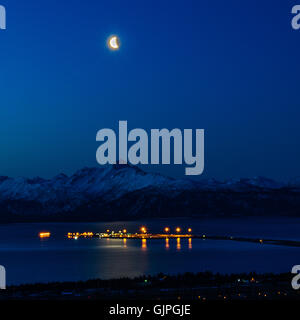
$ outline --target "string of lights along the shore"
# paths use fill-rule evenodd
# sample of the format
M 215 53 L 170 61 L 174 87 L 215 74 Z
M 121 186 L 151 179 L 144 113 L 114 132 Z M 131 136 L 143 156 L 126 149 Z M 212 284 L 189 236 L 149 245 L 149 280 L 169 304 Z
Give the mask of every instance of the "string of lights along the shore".
M 192 234 L 192 227 L 185 228 L 177 227 L 173 230 L 169 227 L 165 227 L 161 233 L 151 233 L 145 226 L 141 226 L 139 232 L 133 233 L 128 232 L 125 228 L 116 232 L 113 230 L 108 229 L 104 232 L 67 232 L 67 238 L 77 240 L 80 238 L 88 238 L 111 239 L 122 239 L 126 242 L 126 239 L 142 239 L 144 242 L 148 239 L 165 239 L 167 244 L 170 238 L 176 238 L 179 245 L 181 238 L 189 239 L 189 246 L 191 249 L 191 242 L 192 238 L 194 239 L 211 240 L 222 240 L 231 241 L 248 242 L 260 244 L 260 245 L 265 244 L 294 247 L 300 247 L 300 241 L 289 240 L 275 239 L 248 238 L 236 236 L 221 235 L 223 236 L 216 235 L 196 234 Z M 41 240 L 46 239 L 51 237 L 51 232 L 47 231 L 43 231 L 39 233 L 39 237 Z
M 119 230 L 117 233 L 113 230 L 107 229 L 106 232 L 99 233 L 87 232 L 79 233 L 81 232 L 69 232 L 67 235 L 69 239 L 73 239 L 77 240 L 80 237 L 88 237 L 109 238 L 120 238 L 143 239 L 149 239 L 182 238 L 190 238 L 196 236 L 192 234 L 192 228 L 187 228 L 185 233 L 181 227 L 176 227 L 173 234 L 170 227 L 165 227 L 163 233 L 150 233 L 146 227 L 143 225 L 138 233 L 131 233 L 126 230 L 128 229 Z

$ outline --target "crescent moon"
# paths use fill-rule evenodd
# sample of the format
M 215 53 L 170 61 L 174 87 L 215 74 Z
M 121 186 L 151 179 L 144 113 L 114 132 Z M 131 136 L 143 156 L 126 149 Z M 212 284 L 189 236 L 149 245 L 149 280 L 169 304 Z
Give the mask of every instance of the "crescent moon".
M 117 36 L 113 36 L 109 38 L 108 44 L 110 48 L 110 49 L 115 50 L 119 49 L 119 41 Z

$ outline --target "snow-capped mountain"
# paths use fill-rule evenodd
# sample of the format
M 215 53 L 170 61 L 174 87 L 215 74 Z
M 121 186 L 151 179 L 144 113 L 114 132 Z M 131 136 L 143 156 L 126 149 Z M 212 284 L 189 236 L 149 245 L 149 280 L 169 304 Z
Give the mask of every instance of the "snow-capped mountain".
M 62 220 L 66 221 L 83 220 L 132 219 L 150 217 L 194 216 L 213 215 L 262 215 L 281 214 L 296 215 L 300 214 L 300 191 L 297 185 L 281 184 L 269 179 L 261 178 L 229 180 L 221 182 L 212 179 L 198 182 L 186 179 L 176 180 L 158 174 L 146 173 L 138 168 L 127 165 L 116 165 L 100 168 L 84 168 L 69 176 L 61 174 L 49 180 L 40 178 L 33 179 L 0 177 L 0 222 L 15 221 L 21 221 Z

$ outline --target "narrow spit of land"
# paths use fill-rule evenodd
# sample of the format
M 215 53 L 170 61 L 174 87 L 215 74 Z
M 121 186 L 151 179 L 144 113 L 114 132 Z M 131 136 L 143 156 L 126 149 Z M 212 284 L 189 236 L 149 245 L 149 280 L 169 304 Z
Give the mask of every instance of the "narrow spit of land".
M 133 233 L 133 234 L 125 232 L 109 233 L 111 232 L 101 233 L 86 232 L 82 233 L 76 232 L 71 232 L 66 236 L 70 239 L 87 238 L 125 239 L 149 239 L 153 240 L 158 239 L 163 239 L 167 240 L 171 238 L 179 239 L 183 238 L 192 239 L 215 240 L 230 241 L 246 242 L 262 244 L 276 245 L 283 246 L 300 247 L 300 241 L 292 240 L 270 239 L 258 238 L 254 238 L 227 236 L 207 235 L 185 234 L 161 234 L 139 233 Z

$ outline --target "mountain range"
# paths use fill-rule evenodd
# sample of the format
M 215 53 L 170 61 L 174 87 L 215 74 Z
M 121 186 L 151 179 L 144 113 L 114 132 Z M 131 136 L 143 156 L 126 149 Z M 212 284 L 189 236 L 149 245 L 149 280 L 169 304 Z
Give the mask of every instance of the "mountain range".
M 35 178 L 18 178 L 0 177 L 0 223 L 36 221 L 85 221 L 128 220 L 145 218 L 170 217 L 244 216 L 276 216 L 280 215 L 291 216 L 300 216 L 300 183 L 279 183 L 270 179 L 259 177 L 251 179 L 232 179 L 220 182 L 213 179 L 200 181 L 185 179 L 174 179 L 157 174 L 147 173 L 137 167 L 128 165 L 115 165 L 106 167 L 92 168 L 84 168 L 69 176 L 61 174 L 51 179 Z

